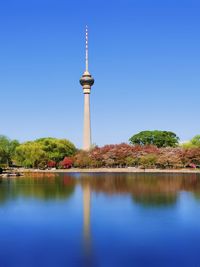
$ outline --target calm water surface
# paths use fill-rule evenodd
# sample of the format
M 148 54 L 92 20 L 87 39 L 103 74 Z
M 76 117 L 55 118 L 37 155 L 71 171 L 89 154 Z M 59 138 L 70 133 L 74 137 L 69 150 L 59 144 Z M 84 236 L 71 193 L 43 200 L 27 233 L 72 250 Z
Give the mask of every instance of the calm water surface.
M 46 174 L 13 179 L 0 179 L 0 267 L 16 267 L 43 266 L 47 267 L 80 266 L 101 266 L 105 267 L 130 266 L 200 266 L 200 175 L 195 174 L 68 174 Z

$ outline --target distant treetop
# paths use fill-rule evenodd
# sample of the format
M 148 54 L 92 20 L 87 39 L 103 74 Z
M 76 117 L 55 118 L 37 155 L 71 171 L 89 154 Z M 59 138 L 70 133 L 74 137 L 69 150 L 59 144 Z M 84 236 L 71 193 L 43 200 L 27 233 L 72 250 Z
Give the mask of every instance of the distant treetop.
M 168 131 L 163 131 L 155 130 L 153 131 L 143 131 L 139 133 L 132 136 L 129 140 L 131 145 L 154 145 L 158 147 L 158 148 L 165 147 L 175 147 L 177 146 L 179 142 L 179 138 L 175 133 Z
M 200 135 L 197 135 L 195 136 L 189 141 L 183 144 L 182 147 L 190 149 L 191 148 L 200 148 Z

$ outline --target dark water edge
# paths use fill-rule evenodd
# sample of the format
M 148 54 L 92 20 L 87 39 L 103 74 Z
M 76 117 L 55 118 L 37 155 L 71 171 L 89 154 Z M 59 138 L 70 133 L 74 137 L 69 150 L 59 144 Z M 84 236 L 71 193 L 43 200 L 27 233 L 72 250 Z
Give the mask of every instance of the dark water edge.
M 0 185 L 0 266 L 5 267 L 15 266 L 19 267 L 46 266 L 161 266 L 200 266 L 200 174 L 123 173 L 101 173 L 97 174 L 89 173 L 45 173 L 15 178 L 0 178 Z

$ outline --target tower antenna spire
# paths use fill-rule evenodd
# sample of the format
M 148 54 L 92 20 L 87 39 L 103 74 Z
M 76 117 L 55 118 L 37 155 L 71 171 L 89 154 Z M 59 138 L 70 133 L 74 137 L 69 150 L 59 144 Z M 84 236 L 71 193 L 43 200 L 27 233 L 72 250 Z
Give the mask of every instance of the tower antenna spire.
M 88 57 L 88 27 L 86 24 L 86 72 L 88 72 L 88 66 L 89 68 L 88 64 L 89 66 Z

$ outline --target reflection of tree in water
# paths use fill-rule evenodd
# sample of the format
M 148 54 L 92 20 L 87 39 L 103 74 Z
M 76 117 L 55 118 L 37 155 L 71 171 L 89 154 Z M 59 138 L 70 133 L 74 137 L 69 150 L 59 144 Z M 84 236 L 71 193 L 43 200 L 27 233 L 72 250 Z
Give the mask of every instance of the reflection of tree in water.
M 136 195 L 133 195 L 133 198 L 134 202 L 141 204 L 144 206 L 150 206 L 154 207 L 159 206 L 167 206 L 175 204 L 177 200 L 177 195 L 169 194 L 165 194 L 158 193 L 154 194 Z
M 135 202 L 141 204 L 146 207 L 149 206 L 153 207 L 166 206 L 172 205 L 176 203 L 177 199 L 177 193 L 179 190 L 181 181 L 175 177 L 171 178 L 170 176 L 166 177 L 161 176 L 159 179 L 158 177 L 151 175 L 153 176 L 147 177 L 140 177 L 139 179 L 135 179 L 132 185 L 132 197 Z
M 54 174 L 41 173 L 39 174 L 31 174 L 25 177 L 20 177 L 15 179 L 11 178 L 1 178 L 0 183 L 0 202 L 19 197 L 19 196 L 28 197 L 33 197 L 45 200 L 56 199 L 64 199 L 69 197 L 73 194 L 75 186 L 79 184 L 83 187 L 87 184 L 91 192 L 102 193 L 107 195 L 120 194 L 127 194 L 132 196 L 134 201 L 145 206 L 151 206 L 170 205 L 176 203 L 178 191 L 188 191 L 194 194 L 194 195 L 198 200 L 200 197 L 200 174 L 168 174 L 170 173 L 163 174 L 127 173 L 123 174 L 117 173 L 112 173 L 90 174 L 83 173 L 79 175 L 73 174 Z
M 183 190 L 193 193 L 193 195 L 198 201 L 200 198 L 200 174 L 197 174 L 193 173 L 195 174 L 190 174 L 190 178 L 188 179 L 189 178 L 185 175 L 182 180 L 182 186 Z
M 145 174 L 141 173 L 137 174 L 129 173 L 131 174 L 118 174 L 101 174 L 90 176 L 92 175 L 82 174 L 80 179 L 77 181 L 83 185 L 86 182 L 90 184 L 91 190 L 97 193 L 112 194 L 131 194 L 135 202 L 141 204 L 145 206 L 166 206 L 176 204 L 178 192 L 183 191 L 189 191 L 195 194 L 194 195 L 200 196 L 200 175 L 196 174 L 168 174 L 170 173 L 162 174 Z
M 16 179 L 10 178 L 4 178 L 0 180 L 0 203 L 10 199 L 14 199 L 20 196 L 26 197 L 28 198 L 32 197 L 44 200 L 57 199 L 64 199 L 69 197 L 73 194 L 75 186 L 74 179 L 69 176 L 63 176 L 61 177 L 55 174 L 47 175 L 49 174 L 41 175 L 32 175 L 23 177 L 14 178 Z

